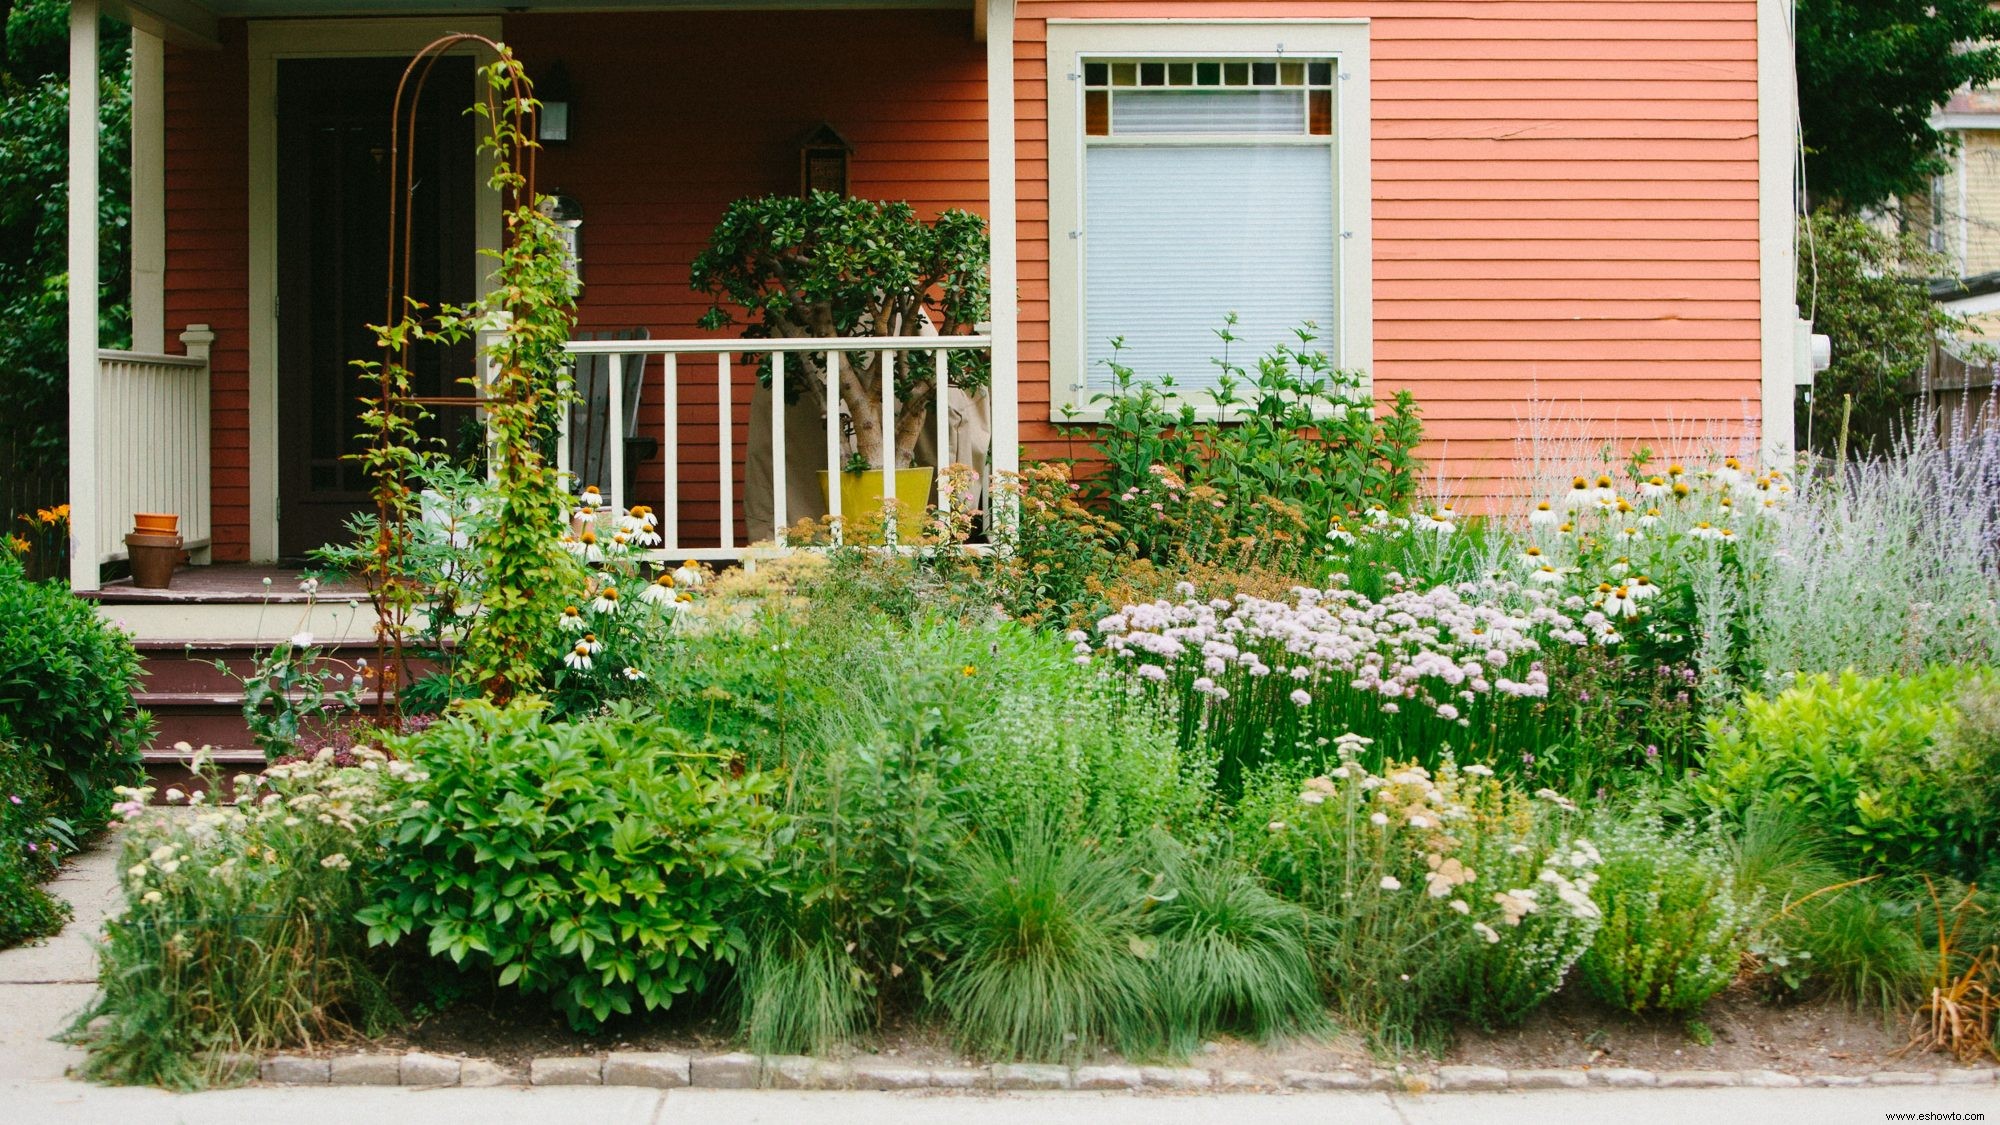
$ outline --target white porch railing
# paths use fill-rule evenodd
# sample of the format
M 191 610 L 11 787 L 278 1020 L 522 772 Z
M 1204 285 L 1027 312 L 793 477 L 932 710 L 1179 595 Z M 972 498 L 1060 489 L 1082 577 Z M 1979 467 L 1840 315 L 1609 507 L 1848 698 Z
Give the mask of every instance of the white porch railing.
M 968 458 L 966 450 L 953 450 L 948 368 L 952 352 L 991 350 L 990 335 L 700 340 L 607 339 L 570 341 L 566 349 L 572 356 L 606 356 L 609 418 L 597 420 L 608 437 L 603 480 L 593 481 L 613 506 L 629 507 L 633 499 L 625 494 L 624 435 L 659 438 L 665 500 L 657 510 L 662 546 L 647 554 L 664 559 L 730 560 L 745 557 L 748 545 L 736 543 L 736 464 L 732 357 L 745 353 L 772 356 L 770 436 L 773 528 L 780 534 L 796 515 L 787 511 L 786 414 L 803 406 L 786 402 L 789 356 L 825 356 L 825 465 L 838 470 L 843 460 L 837 357 L 883 352 L 882 449 L 860 451 L 878 466 L 895 467 L 894 365 L 900 358 L 932 364 L 934 389 L 931 411 L 939 469 Z M 682 359 L 712 356 L 717 400 L 716 439 L 718 543 L 692 544 L 682 541 L 680 476 Z M 658 357 L 660 374 L 655 377 L 651 361 L 646 364 L 644 394 L 659 388 L 662 422 L 656 435 L 628 428 L 623 371 L 626 359 L 637 356 Z M 563 438 L 557 442 L 559 467 L 569 470 L 571 417 L 566 417 Z M 832 486 L 827 496 L 829 515 L 842 517 L 841 489 Z M 895 473 L 882 473 L 885 500 L 894 499 Z M 941 504 L 952 501 L 940 488 Z
M 75 545 L 97 564 L 127 557 L 124 536 L 131 528 L 134 513 L 176 513 L 185 548 L 198 556 L 209 547 L 211 535 L 210 390 L 209 352 L 215 335 L 199 324 L 180 335 L 188 354 L 180 355 L 104 350 L 98 352 L 97 435 L 98 460 L 94 510 L 89 521 L 95 542 Z

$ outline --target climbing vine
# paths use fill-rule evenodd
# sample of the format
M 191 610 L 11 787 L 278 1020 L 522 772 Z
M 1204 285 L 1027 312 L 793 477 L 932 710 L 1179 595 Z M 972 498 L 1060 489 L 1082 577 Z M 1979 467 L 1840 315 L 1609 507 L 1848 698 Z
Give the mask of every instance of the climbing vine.
M 499 702 L 538 687 L 545 645 L 558 617 L 570 561 L 558 541 L 567 497 L 559 470 L 550 462 L 565 401 L 574 391 L 564 348 L 569 337 L 579 285 L 559 229 L 534 187 L 535 144 L 530 127 L 539 106 L 524 68 L 508 47 L 483 37 L 453 34 L 419 51 L 399 86 L 392 150 L 397 182 L 391 185 L 389 315 L 373 329 L 383 357 L 356 364 L 372 387 L 361 420 L 366 449 L 354 456 L 371 476 L 375 513 L 359 523 L 356 547 L 327 553 L 328 560 L 363 577 L 376 610 L 381 672 L 377 699 L 385 711 L 394 706 L 389 691 L 407 678 L 404 646 L 419 618 L 449 615 L 464 622 L 458 640 L 459 677 Z M 487 95 L 471 109 L 486 125 L 479 147 L 494 161 L 488 187 L 502 196 L 504 236 L 488 293 L 468 305 L 440 305 L 434 314 L 408 291 L 412 219 L 404 203 L 414 168 L 414 107 L 433 65 L 450 50 L 468 42 L 481 45 L 496 57 L 481 70 Z M 422 499 L 412 485 L 445 456 L 419 432 L 429 406 L 476 405 L 486 421 L 488 470 L 501 502 L 466 548 L 481 580 L 442 592 L 412 560 L 412 523 L 424 519 Z M 445 346 L 475 340 L 481 372 L 463 380 L 473 394 L 453 399 L 416 396 L 409 355 L 418 344 Z M 443 623 L 431 619 L 427 629 L 442 639 Z

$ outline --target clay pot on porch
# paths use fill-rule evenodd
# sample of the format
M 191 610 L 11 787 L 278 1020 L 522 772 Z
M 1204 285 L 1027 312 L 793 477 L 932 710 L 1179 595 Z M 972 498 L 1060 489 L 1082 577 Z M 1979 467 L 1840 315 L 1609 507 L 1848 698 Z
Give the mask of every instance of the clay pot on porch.
M 135 531 L 125 537 L 132 574 L 133 585 L 138 588 L 155 589 L 169 589 L 172 573 L 183 557 L 183 539 L 177 534 L 149 534 Z
M 161 513 L 134 513 L 134 533 L 146 535 L 165 536 L 177 535 L 178 515 Z

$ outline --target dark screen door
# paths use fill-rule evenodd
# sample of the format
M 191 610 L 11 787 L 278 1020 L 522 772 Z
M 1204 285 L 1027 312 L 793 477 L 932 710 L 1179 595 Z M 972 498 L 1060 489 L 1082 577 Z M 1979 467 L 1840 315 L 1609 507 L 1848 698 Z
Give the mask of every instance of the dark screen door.
M 373 393 L 352 362 L 381 359 L 370 324 L 382 324 L 387 314 L 390 190 L 396 177 L 390 155 L 392 104 L 406 58 L 280 60 L 278 75 L 279 550 L 288 559 L 346 537 L 345 521 L 369 504 L 364 467 L 348 458 L 363 447 L 359 432 L 360 398 Z M 411 192 L 411 296 L 430 305 L 470 301 L 476 285 L 474 134 L 466 109 L 473 91 L 470 59 L 444 59 L 432 71 L 418 109 Z M 470 394 L 457 380 L 472 372 L 472 350 L 420 344 L 411 353 L 418 394 Z M 448 439 L 467 421 L 465 411 L 435 411 L 426 434 Z

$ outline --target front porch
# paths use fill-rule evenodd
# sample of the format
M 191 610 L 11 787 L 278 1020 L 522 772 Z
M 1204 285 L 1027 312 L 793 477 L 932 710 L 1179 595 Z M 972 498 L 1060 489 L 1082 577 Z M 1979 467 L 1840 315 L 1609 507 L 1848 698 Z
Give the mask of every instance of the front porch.
M 688 289 L 688 265 L 730 199 L 800 190 L 800 138 L 829 125 L 853 147 L 842 175 L 856 197 L 911 201 L 921 216 L 963 207 L 988 218 L 995 294 L 1014 293 L 1013 44 L 985 33 L 1010 6 L 989 0 L 876 10 L 744 4 L 721 11 L 651 3 L 580 15 L 539 3 L 440 18 L 378 19 L 368 5 L 319 5 L 314 19 L 279 18 L 297 6 L 252 0 L 164 3 L 77 0 L 73 12 L 72 201 L 96 197 L 95 41 L 100 12 L 133 25 L 133 352 L 96 349 L 97 246 L 92 218 L 71 206 L 71 583 L 80 593 L 100 589 L 123 561 L 133 512 L 174 512 L 193 565 L 292 561 L 328 536 L 299 537 L 302 480 L 340 458 L 315 444 L 338 425 L 300 432 L 294 423 L 334 379 L 352 400 L 351 346 L 304 360 L 290 332 L 329 309 L 326 299 L 295 300 L 285 189 L 293 155 L 279 97 L 288 67 L 311 60 L 404 59 L 445 31 L 479 31 L 514 46 L 533 76 L 567 73 L 573 131 L 542 153 L 541 188 L 581 203 L 583 283 L 573 352 L 586 393 L 558 450 L 580 485 L 596 484 L 614 504 L 648 503 L 663 516 L 661 557 L 738 560 L 756 540 L 806 515 L 787 477 L 842 463 L 854 450 L 838 419 L 787 404 L 782 360 L 766 393 L 739 345 L 695 328 L 706 299 Z M 1010 298 L 976 334 L 902 339 L 793 339 L 782 344 L 795 390 L 804 359 L 891 351 L 894 364 L 943 365 L 966 349 L 991 357 L 984 432 L 955 428 L 950 398 L 885 408 L 930 410 L 924 465 L 983 462 L 986 481 L 1015 468 L 1018 454 L 1017 309 Z M 468 186 L 473 251 L 498 242 L 497 206 Z M 229 617 L 226 598 L 150 598 L 193 621 Z M 348 333 L 382 318 L 379 302 L 339 314 Z M 729 60 L 749 52 L 774 80 L 751 79 Z M 825 506 L 842 515 L 838 488 Z M 122 597 L 106 588 L 105 612 Z

